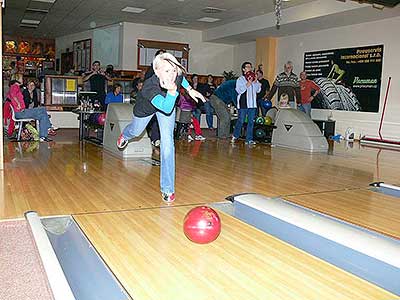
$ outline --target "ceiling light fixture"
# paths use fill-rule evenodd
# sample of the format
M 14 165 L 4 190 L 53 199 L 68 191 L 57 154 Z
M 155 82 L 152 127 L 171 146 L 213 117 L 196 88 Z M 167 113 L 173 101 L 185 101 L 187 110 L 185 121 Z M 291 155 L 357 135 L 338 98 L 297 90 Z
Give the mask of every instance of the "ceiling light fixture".
M 220 20 L 221 19 L 206 17 L 204 17 L 197 20 L 198 21 L 210 23 L 215 22 Z
M 41 2 L 50 3 L 54 3 L 57 1 L 55 0 L 34 0 L 32 1 Z
M 220 13 L 226 10 L 227 9 L 223 9 L 214 7 L 206 7 L 202 9 L 203 12 L 208 13 Z
M 136 13 L 141 13 L 147 9 L 134 7 L 126 6 L 128 7 L 123 8 L 121 11 L 125 12 Z
M 32 24 L 36 25 L 40 24 L 41 21 L 39 20 L 26 19 L 22 19 L 21 22 L 21 24 Z

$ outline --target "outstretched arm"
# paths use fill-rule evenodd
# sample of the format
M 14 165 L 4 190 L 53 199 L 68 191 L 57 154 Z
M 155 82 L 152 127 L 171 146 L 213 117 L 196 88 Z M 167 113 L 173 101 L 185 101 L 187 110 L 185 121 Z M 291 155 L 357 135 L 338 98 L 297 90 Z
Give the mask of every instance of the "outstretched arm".
M 188 92 L 189 96 L 197 102 L 199 98 L 202 102 L 206 102 L 206 100 L 203 95 L 199 92 L 192 88 L 188 82 L 185 77 L 184 77 L 182 81 L 182 87 L 186 89 Z
M 169 90 L 164 98 L 161 94 L 159 94 L 154 97 L 151 101 L 152 105 L 158 109 L 159 110 L 167 114 L 170 114 L 173 110 L 175 105 L 176 99 L 179 94 L 176 90 L 172 94 Z

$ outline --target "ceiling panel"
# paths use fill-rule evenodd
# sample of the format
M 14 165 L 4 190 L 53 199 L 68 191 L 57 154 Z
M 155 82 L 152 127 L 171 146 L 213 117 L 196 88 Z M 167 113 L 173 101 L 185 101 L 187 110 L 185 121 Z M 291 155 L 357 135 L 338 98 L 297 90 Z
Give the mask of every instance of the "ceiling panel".
M 42 35 L 45 31 L 47 36 L 57 37 L 62 35 L 90 29 L 90 22 L 95 21 L 98 26 L 125 21 L 166 26 L 169 20 L 179 20 L 188 22 L 188 25 L 181 25 L 177 27 L 202 30 L 250 17 L 273 11 L 273 0 L 254 0 L 250 1 L 236 0 L 184 0 L 183 2 L 176 0 L 65 0 L 58 0 L 53 4 L 46 3 L 29 0 L 6 1 L 3 32 L 23 35 L 28 32 L 31 34 L 33 30 L 22 29 L 18 26 L 21 19 L 27 16 L 33 19 L 41 18 L 42 23 L 36 31 Z M 49 9 L 49 13 L 41 16 L 25 13 L 27 7 Z M 141 14 L 124 13 L 120 10 L 127 6 L 139 7 L 148 9 Z M 223 12 L 218 14 L 208 14 L 200 11 L 207 6 L 217 7 L 227 9 Z M 223 19 L 219 22 L 213 23 L 206 23 L 198 22 L 197 19 L 206 16 Z M 299 5 L 313 0 L 292 0 L 289 5 Z

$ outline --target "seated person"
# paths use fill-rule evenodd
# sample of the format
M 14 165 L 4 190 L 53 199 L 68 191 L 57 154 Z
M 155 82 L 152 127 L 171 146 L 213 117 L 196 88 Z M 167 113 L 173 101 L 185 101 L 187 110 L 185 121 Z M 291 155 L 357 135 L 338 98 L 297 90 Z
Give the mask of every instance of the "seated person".
M 39 133 L 41 142 L 46 142 L 53 141 L 47 135 L 54 135 L 55 131 L 52 127 L 46 109 L 43 107 L 30 108 L 26 109 L 24 101 L 19 82 L 14 82 L 10 87 L 7 97 L 10 101 L 15 113 L 15 119 L 32 119 L 39 120 Z
M 111 91 L 106 95 L 105 102 L 106 108 L 109 103 L 123 103 L 123 96 L 121 92 L 122 87 L 119 83 L 115 83 L 113 86 L 112 91 Z
M 23 89 L 23 92 L 22 92 L 24 100 L 25 106 L 27 108 L 34 108 L 39 106 L 38 93 L 36 86 L 36 84 L 34 80 L 29 80 L 25 89 Z
M 135 105 L 136 101 L 136 97 L 138 92 L 142 89 L 144 82 L 141 78 L 137 77 L 139 78 L 135 78 L 133 82 L 132 87 L 133 88 L 130 95 L 130 103 L 133 105 Z

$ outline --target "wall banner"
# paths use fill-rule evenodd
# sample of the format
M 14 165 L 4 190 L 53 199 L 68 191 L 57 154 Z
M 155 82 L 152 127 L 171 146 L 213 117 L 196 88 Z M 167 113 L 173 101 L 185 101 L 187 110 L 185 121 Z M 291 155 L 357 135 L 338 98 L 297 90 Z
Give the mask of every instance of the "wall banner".
M 314 81 L 317 85 L 321 87 L 321 91 L 312 104 L 312 108 L 353 111 L 374 112 L 378 112 L 379 108 L 383 54 L 383 45 L 370 46 L 308 52 L 304 53 L 304 70 L 308 73 L 308 78 Z

